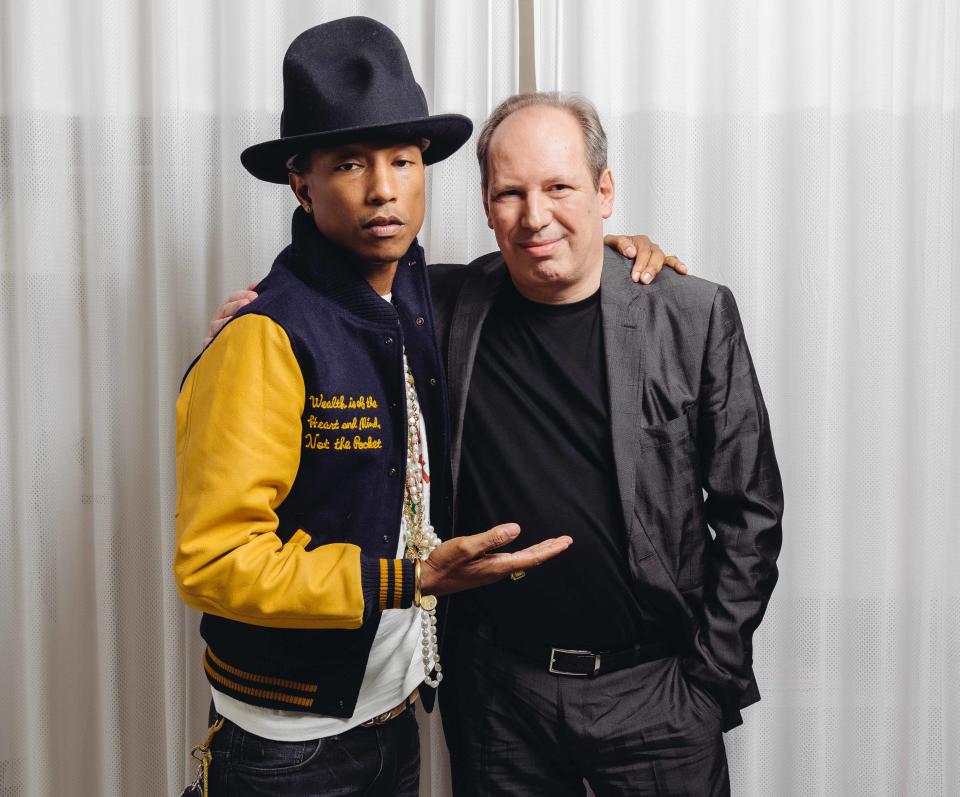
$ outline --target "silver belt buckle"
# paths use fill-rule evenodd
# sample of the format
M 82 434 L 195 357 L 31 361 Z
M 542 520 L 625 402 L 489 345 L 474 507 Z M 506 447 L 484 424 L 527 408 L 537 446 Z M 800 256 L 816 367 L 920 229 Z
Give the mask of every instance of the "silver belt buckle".
M 594 669 L 592 675 L 596 675 L 599 671 L 600 665 L 600 655 L 591 653 L 592 651 L 551 648 L 551 656 L 548 671 L 552 674 L 560 674 L 569 676 L 584 677 L 591 675 L 591 673 L 579 673 L 563 671 L 555 668 L 555 657 L 556 653 L 561 653 L 590 656 L 594 656 Z

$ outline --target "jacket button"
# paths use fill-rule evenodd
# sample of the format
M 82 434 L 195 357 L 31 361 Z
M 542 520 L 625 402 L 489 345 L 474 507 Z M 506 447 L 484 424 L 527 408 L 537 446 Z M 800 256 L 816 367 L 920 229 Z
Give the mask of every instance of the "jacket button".
M 390 408 L 393 409 L 397 409 L 399 405 L 397 401 L 391 401 L 390 404 Z
M 383 535 L 383 539 L 384 543 L 389 543 L 390 540 L 388 535 L 384 534 L 386 535 Z
M 392 345 L 394 341 L 393 337 L 389 336 L 385 336 L 384 339 L 384 343 L 387 345 Z
M 432 377 L 430 377 L 428 381 L 430 386 L 433 387 L 437 386 L 438 383 L 436 378 Z
M 424 317 L 420 316 L 418 316 L 415 320 L 416 325 L 419 326 L 423 326 L 425 322 L 425 321 Z
M 397 476 L 398 470 L 396 467 L 390 467 L 388 471 L 388 476 L 393 477 Z
M 416 266 L 417 261 L 413 259 L 407 261 L 409 262 L 407 263 L 408 267 L 412 268 Z

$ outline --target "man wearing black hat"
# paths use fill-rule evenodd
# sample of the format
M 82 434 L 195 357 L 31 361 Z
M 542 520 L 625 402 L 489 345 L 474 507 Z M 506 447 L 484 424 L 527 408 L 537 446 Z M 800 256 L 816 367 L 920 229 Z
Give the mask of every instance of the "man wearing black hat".
M 397 36 L 375 21 L 355 16 L 312 28 L 293 41 L 284 59 L 284 107 L 280 138 L 243 152 L 243 165 L 259 179 L 291 184 L 301 206 L 294 214 L 291 244 L 279 254 L 254 306 L 244 307 L 194 362 L 184 378 L 177 404 L 177 469 L 175 578 L 183 601 L 203 612 L 204 668 L 213 692 L 211 794 L 418 794 L 419 750 L 413 704 L 422 681 L 435 687 L 443 677 L 437 649 L 436 596 L 477 587 L 540 564 L 566 549 L 570 537 L 551 538 L 516 553 L 493 553 L 520 534 L 515 523 L 441 543 L 430 520 L 449 529 L 450 487 L 446 397 L 422 249 L 414 241 L 424 215 L 424 166 L 446 158 L 468 139 L 472 122 L 458 115 L 430 116 Z

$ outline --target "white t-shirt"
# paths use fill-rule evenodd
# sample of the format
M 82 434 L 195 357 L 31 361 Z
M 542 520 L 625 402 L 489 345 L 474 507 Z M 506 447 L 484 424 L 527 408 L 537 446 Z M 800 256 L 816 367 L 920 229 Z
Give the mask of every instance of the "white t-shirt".
M 249 704 L 211 688 L 216 711 L 244 730 L 262 737 L 279 741 L 304 741 L 340 734 L 398 705 L 424 680 L 421 650 L 421 628 L 418 608 L 411 607 L 406 609 L 392 609 L 384 611 L 372 645 L 354 713 L 351 717 L 345 718 L 268 708 Z M 419 422 L 424 475 L 424 506 L 429 507 L 429 467 L 425 424 L 421 414 Z M 402 516 L 397 558 L 403 558 L 405 522 Z

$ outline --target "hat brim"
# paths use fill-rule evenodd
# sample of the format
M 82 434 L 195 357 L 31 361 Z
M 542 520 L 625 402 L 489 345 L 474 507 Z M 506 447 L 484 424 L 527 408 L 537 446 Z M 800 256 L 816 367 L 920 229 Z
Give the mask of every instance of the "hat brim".
M 429 146 L 423 153 L 423 162 L 427 165 L 441 161 L 453 154 L 469 139 L 473 128 L 472 122 L 468 117 L 457 114 L 445 114 L 371 127 L 356 127 L 288 137 L 253 145 L 242 152 L 241 163 L 255 177 L 261 180 L 281 184 L 288 183 L 287 162 L 291 156 L 308 152 L 312 150 L 371 140 L 405 140 L 418 141 L 424 138 L 429 140 Z

